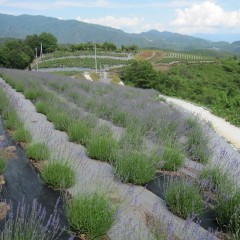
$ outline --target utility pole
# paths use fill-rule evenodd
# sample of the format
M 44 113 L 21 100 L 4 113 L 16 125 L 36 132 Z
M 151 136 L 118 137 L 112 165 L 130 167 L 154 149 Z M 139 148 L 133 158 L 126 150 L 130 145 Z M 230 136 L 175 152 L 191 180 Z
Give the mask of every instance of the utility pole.
M 42 60 L 42 43 L 41 41 L 40 54 L 40 60 Z
M 37 56 L 38 58 L 37 53 L 37 48 L 35 48 L 36 54 L 36 69 L 38 72 L 38 61 Z
M 96 43 L 95 46 L 95 70 L 97 74 L 97 61 L 96 48 Z

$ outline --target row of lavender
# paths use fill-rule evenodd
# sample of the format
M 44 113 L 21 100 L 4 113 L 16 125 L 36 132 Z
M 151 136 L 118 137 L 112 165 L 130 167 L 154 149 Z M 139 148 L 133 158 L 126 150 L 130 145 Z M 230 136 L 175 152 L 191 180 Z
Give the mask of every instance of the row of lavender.
M 87 82 L 79 82 L 68 78 L 54 77 L 50 75 L 36 73 L 32 74 L 12 71 L 7 71 L 3 78 L 10 83 L 15 89 L 24 93 L 26 97 L 36 102 L 36 107 L 38 111 L 46 114 L 47 118 L 54 123 L 56 128 L 67 132 L 70 140 L 86 145 L 88 155 L 92 158 L 110 162 L 115 166 L 116 174 L 124 181 L 139 184 L 146 183 L 154 177 L 156 169 L 176 170 L 182 166 L 186 156 L 198 161 L 206 163 L 210 157 L 210 152 L 207 141 L 200 126 L 192 119 L 159 100 L 157 92 L 141 90 L 130 88 L 115 87 L 111 85 L 92 84 Z M 229 193 L 231 183 L 223 185 L 221 178 L 227 177 L 218 169 L 207 169 L 200 175 L 198 187 L 203 185 L 202 191 L 214 192 L 218 198 L 217 203 L 217 210 L 223 210 L 224 205 L 233 205 L 232 209 L 228 211 L 228 216 L 220 212 L 219 218 L 224 224 L 230 219 L 232 228 L 235 233 L 237 221 L 233 224 L 238 196 L 235 190 L 227 200 L 223 197 Z M 177 214 L 186 218 L 191 212 L 199 213 L 203 208 L 203 199 L 197 194 L 199 190 L 195 188 L 195 183 L 189 181 L 169 190 L 166 194 L 166 199 L 171 209 Z M 112 132 L 112 128 L 98 127 L 98 117 L 105 119 L 125 128 L 118 140 L 116 134 Z M 180 209 L 184 204 L 184 200 L 190 208 L 190 212 Z M 178 199 L 174 196 L 178 193 Z M 195 201 L 196 209 L 192 201 Z M 193 192 L 189 193 L 188 188 Z M 184 195 L 179 197 L 180 193 Z

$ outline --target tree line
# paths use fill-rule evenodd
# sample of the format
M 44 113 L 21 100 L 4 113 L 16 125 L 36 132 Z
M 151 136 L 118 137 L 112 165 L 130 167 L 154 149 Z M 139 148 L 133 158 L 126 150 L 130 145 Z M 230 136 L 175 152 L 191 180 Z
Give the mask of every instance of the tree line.
M 28 67 L 36 55 L 40 56 L 41 46 L 42 44 L 42 53 L 49 53 L 54 51 L 57 49 L 58 45 L 56 37 L 50 33 L 44 32 L 38 35 L 37 34 L 29 35 L 23 40 L 19 39 L 14 39 L 6 41 L 0 48 L 0 67 L 13 68 L 20 69 L 24 69 Z

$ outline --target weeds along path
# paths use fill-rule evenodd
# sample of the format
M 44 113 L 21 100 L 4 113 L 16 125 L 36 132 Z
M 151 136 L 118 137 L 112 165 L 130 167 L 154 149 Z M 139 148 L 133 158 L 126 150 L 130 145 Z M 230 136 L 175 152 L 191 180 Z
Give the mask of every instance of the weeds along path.
M 159 222 L 159 226 L 169 230 L 168 235 L 175 235 L 181 239 L 192 239 L 193 235 L 197 239 L 216 239 L 213 235 L 193 222 L 185 221 L 170 213 L 165 204 L 162 200 L 141 186 L 136 186 L 122 183 L 114 178 L 112 167 L 108 164 L 93 160 L 86 157 L 84 149 L 81 145 L 70 143 L 66 134 L 54 129 L 53 124 L 47 121 L 45 116 L 36 112 L 34 106 L 30 101 L 25 99 L 21 93 L 18 93 L 0 78 L 0 84 L 7 94 L 25 125 L 31 132 L 33 140 L 46 142 L 54 155 L 58 158 L 66 157 L 77 172 L 78 178 L 76 185 L 69 190 L 70 194 L 75 195 L 82 192 L 101 188 L 111 198 L 113 202 L 118 203 L 119 209 L 116 216 L 116 222 L 107 234 L 112 240 L 131 239 L 155 239 L 147 220 L 152 219 Z

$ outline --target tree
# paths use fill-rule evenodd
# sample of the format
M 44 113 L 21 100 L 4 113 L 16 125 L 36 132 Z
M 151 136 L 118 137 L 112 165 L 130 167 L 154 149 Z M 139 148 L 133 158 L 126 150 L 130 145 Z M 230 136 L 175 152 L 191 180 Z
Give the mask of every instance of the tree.
M 55 51 L 57 48 L 57 38 L 53 35 L 50 33 L 49 33 L 44 32 L 39 35 L 40 40 L 42 43 L 43 53 L 49 53 Z
M 131 83 L 134 86 L 144 88 L 153 88 L 157 80 L 157 73 L 153 68 L 152 64 L 148 62 L 143 60 L 140 61 L 134 60 L 131 65 L 127 67 L 122 71 L 121 76 L 122 80 L 127 83 Z

